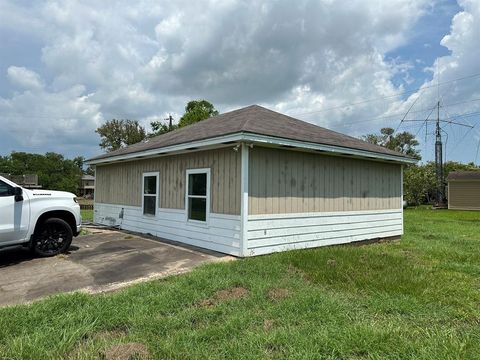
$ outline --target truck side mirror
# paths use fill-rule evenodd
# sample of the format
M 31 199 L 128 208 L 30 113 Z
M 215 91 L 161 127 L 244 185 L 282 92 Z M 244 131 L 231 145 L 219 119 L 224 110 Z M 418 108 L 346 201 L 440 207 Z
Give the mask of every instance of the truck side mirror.
M 15 201 L 17 202 L 22 201 L 24 200 L 23 195 L 23 191 L 21 187 L 15 187 L 14 190 Z

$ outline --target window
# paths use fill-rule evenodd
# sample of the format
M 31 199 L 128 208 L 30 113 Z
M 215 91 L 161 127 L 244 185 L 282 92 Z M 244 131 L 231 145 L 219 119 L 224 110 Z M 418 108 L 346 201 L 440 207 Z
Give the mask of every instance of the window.
M 207 222 L 210 202 L 209 196 L 210 190 L 210 169 L 193 169 L 191 170 L 187 170 L 187 194 L 186 198 L 187 208 L 187 214 L 188 220 Z
M 0 180 L 0 197 L 3 197 L 10 196 L 14 195 L 13 188 L 13 187 L 6 183 Z
M 143 215 L 150 215 L 154 216 L 156 214 L 156 210 L 158 206 L 158 177 L 159 179 L 158 173 L 143 173 L 143 192 L 142 196 L 143 196 L 142 202 L 143 206 Z

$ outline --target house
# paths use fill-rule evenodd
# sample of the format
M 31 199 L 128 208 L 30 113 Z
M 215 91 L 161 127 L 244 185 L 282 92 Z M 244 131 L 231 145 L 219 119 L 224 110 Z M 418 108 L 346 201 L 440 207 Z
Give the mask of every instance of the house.
M 403 234 L 402 183 L 402 165 L 416 161 L 397 152 L 301 121 L 259 106 L 255 105 L 216 116 L 184 128 L 90 159 L 88 163 L 96 166 L 96 184 L 94 222 L 118 227 L 238 256 L 251 256 L 286 250 L 313 247 L 380 238 L 398 237 Z
M 91 175 L 85 174 L 86 175 L 82 175 L 79 188 L 78 189 L 78 195 L 82 197 L 92 198 L 94 197 L 95 185 L 95 177 Z
M 0 175 L 21 186 L 27 189 L 41 189 L 43 185 L 39 185 L 38 176 L 37 174 L 12 175 L 8 174 L 0 174 Z
M 448 209 L 471 210 L 480 210 L 480 171 L 451 171 L 447 177 L 448 187 Z

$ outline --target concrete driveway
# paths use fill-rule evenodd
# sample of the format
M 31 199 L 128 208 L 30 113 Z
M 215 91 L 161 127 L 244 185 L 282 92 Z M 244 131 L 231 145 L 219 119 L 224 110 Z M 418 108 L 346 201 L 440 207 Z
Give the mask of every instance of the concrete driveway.
M 186 272 L 199 265 L 208 262 L 230 260 L 230 256 L 190 247 L 181 246 L 159 241 L 151 238 L 114 230 L 90 229 L 92 234 L 75 238 L 68 254 L 58 256 L 50 258 L 33 258 L 28 251 L 18 249 L 0 251 L 0 306 L 24 303 L 53 294 L 80 290 L 94 293 L 114 290 L 129 284 Z

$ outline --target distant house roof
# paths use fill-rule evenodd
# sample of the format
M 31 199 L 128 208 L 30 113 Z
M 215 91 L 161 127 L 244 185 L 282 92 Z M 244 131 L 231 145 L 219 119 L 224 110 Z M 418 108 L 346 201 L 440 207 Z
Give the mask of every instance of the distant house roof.
M 480 180 L 480 171 L 451 171 L 448 176 L 447 179 L 448 181 L 463 180 Z
M 90 175 L 86 174 L 84 175 L 82 175 L 81 180 L 89 181 L 91 180 L 95 180 L 95 176 Z
M 219 145 L 225 135 L 240 134 L 245 135 L 240 141 L 248 140 L 248 135 L 260 135 L 269 138 L 271 144 L 276 143 L 274 139 L 284 139 L 313 144 L 320 144 L 336 149 L 335 152 L 342 153 L 342 149 L 352 149 L 367 152 L 373 157 L 385 155 L 394 160 L 409 162 L 416 162 L 416 160 L 398 152 L 390 150 L 380 146 L 371 144 L 356 138 L 332 131 L 256 105 L 246 107 L 218 115 L 194 124 L 147 140 L 136 144 L 89 159 L 88 162 L 92 164 L 104 162 L 136 157 L 127 155 L 146 153 L 153 156 L 156 150 L 183 144 L 188 144 L 207 139 L 219 139 Z

